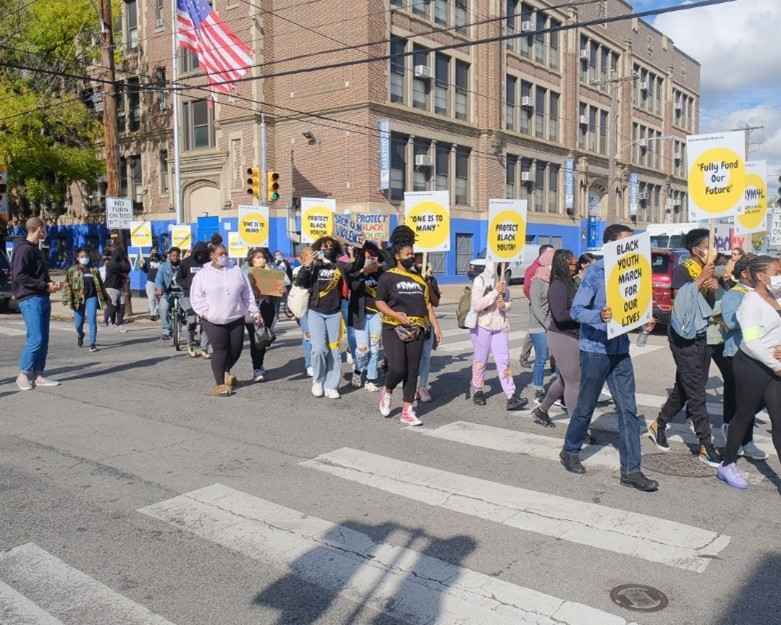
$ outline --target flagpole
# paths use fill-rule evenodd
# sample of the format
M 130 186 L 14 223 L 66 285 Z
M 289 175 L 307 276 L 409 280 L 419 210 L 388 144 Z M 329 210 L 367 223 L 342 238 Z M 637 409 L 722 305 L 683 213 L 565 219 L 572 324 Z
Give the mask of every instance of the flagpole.
M 181 174 L 180 165 L 181 161 L 180 144 L 179 101 L 178 74 L 178 43 L 177 39 L 178 29 L 177 0 L 171 0 L 172 14 L 171 12 L 172 30 L 172 64 L 173 114 L 174 170 L 173 190 L 174 194 L 174 203 L 176 214 L 176 223 L 180 224 L 184 223 L 181 191 Z

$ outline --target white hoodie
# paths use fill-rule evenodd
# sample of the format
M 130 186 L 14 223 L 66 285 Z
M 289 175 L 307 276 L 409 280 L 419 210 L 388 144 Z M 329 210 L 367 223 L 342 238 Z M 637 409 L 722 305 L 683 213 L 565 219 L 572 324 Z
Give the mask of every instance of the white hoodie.
M 216 268 L 211 262 L 204 265 L 202 269 L 193 277 L 190 293 L 190 302 L 193 309 L 200 317 L 216 325 L 225 325 L 237 319 L 244 319 L 246 310 L 253 316 L 260 314 L 247 277 L 238 266 Z

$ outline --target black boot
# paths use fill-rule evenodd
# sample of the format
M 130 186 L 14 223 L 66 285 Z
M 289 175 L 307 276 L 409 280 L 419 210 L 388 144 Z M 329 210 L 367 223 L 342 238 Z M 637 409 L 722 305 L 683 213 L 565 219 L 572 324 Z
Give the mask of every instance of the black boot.
M 578 454 L 570 454 L 564 451 L 560 452 L 560 461 L 567 471 L 578 474 L 582 474 L 586 472 L 579 458 Z
M 486 406 L 486 400 L 483 392 L 484 391 L 480 390 L 473 393 L 473 401 L 475 405 L 482 406 Z
M 523 409 L 528 403 L 528 399 L 521 397 L 517 395 L 513 395 L 507 399 L 507 411 L 515 411 Z
M 647 478 L 642 472 L 638 471 L 627 474 L 621 474 L 620 483 L 625 486 L 631 487 L 644 492 L 653 492 L 658 490 L 659 486 L 658 482 Z
M 556 427 L 555 423 L 552 422 L 547 412 L 537 406 L 532 412 L 532 416 L 535 423 L 539 424 L 545 427 Z

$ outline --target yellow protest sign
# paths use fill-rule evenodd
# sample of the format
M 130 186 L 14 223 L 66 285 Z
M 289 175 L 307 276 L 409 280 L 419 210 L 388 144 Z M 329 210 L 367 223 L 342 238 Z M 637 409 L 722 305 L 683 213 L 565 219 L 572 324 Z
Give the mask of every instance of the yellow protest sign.
M 603 247 L 604 257 L 606 304 L 612 311 L 612 318 L 607 324 L 608 338 L 613 338 L 646 324 L 652 317 L 652 279 L 650 234 L 645 234 L 624 238 L 614 242 L 605 243 Z
M 450 251 L 450 224 L 449 193 L 445 191 L 426 192 L 413 192 L 404 194 L 405 212 L 405 224 L 411 228 L 416 234 L 415 250 L 419 252 Z
M 192 247 L 192 229 L 190 224 L 178 224 L 170 226 L 172 245 L 179 248 L 183 251 Z
M 744 205 L 743 212 L 734 219 L 735 234 L 748 234 L 767 231 L 768 194 L 767 183 L 767 165 L 766 161 L 746 162 L 746 171 L 744 195 Z
M 301 241 L 307 243 L 312 243 L 322 237 L 332 236 L 334 231 L 334 216 L 336 208 L 336 200 L 330 199 L 302 198 L 301 203 L 302 210 L 301 219 Z
M 131 245 L 134 247 L 138 247 L 143 248 L 152 246 L 152 233 L 151 222 L 147 221 L 135 221 L 130 223 L 131 241 Z
M 520 260 L 526 240 L 527 200 L 490 199 L 489 203 L 486 259 L 500 262 L 508 262 Z
M 269 243 L 270 229 L 269 211 L 268 207 L 239 205 L 238 210 L 238 234 L 246 245 L 250 247 L 268 247 Z
M 689 217 L 691 221 L 733 216 L 742 212 L 745 186 L 745 141 L 743 131 L 687 136 L 687 156 L 689 164 L 688 177 L 689 209 Z
M 228 249 L 229 257 L 234 258 L 245 258 L 249 252 L 249 247 L 241 237 L 239 232 L 228 232 Z

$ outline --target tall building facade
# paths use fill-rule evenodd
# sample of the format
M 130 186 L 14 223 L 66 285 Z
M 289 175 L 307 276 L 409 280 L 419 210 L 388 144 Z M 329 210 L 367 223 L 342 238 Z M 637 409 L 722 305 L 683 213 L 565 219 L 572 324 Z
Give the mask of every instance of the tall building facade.
M 334 197 L 339 211 L 385 214 L 397 223 L 406 191 L 445 190 L 449 193 L 452 219 L 452 252 L 437 259 L 437 271 L 450 277 L 465 273 L 469 258 L 485 247 L 487 206 L 490 198 L 521 198 L 529 203 L 528 244 L 550 242 L 581 252 L 590 244 L 589 239 L 612 215 L 641 229 L 648 223 L 687 220 L 685 136 L 698 131 L 700 66 L 651 25 L 637 18 L 615 19 L 632 13 L 632 6 L 619 0 L 605 0 L 568 7 L 541 0 L 214 0 L 213 7 L 238 36 L 254 50 L 255 65 L 231 95 L 210 96 L 194 55 L 178 50 L 182 150 L 181 177 L 185 221 L 233 229 L 238 205 L 255 202 L 247 193 L 246 169 L 260 162 L 260 115 L 267 125 L 267 168 L 280 174 L 281 198 L 272 205 L 273 246 L 292 254 L 297 230 L 296 209 L 302 197 Z M 121 88 L 118 96 L 122 192 L 134 200 L 139 219 L 152 219 L 164 240 L 165 225 L 173 220 L 172 71 L 170 2 L 123 2 Z M 101 190 L 74 195 L 74 215 L 101 206 Z

